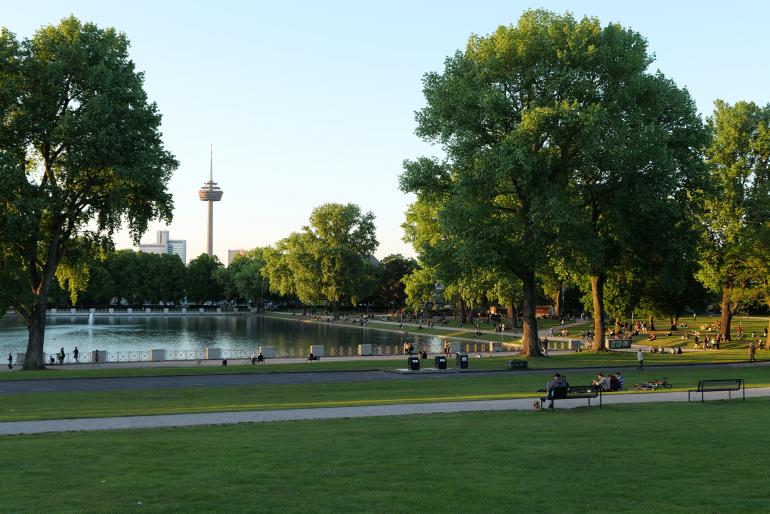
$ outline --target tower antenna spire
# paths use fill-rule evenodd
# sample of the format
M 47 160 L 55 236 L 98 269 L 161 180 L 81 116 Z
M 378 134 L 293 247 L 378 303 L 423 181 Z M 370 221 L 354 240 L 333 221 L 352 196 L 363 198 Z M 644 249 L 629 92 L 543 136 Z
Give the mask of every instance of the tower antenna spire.
M 209 179 L 198 192 L 200 200 L 208 203 L 207 245 L 207 255 L 213 256 L 213 203 L 221 200 L 223 192 L 213 180 L 213 143 L 210 147 L 210 175 Z

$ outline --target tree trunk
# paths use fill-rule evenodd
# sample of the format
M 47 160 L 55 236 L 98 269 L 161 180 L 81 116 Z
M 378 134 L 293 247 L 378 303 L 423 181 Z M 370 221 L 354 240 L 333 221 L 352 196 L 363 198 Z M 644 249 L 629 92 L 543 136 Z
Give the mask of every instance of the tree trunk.
M 47 305 L 45 301 L 38 300 L 33 303 L 32 308 L 29 314 L 28 327 L 28 342 L 23 365 L 23 370 L 30 370 L 45 369 L 45 363 L 43 351 L 45 330 Z
M 467 311 L 465 302 L 461 297 L 459 300 L 460 322 L 462 324 L 466 324 L 467 322 Z
M 523 338 L 522 342 L 523 346 L 522 353 L 527 356 L 540 356 L 536 316 L 536 301 L 535 278 L 534 271 L 524 273 L 521 277 L 523 284 L 523 297 L 522 312 Z
M 651 332 L 656 330 L 654 322 L 654 317 L 651 313 L 648 317 L 648 331 Z
M 560 320 L 563 316 L 563 282 L 558 280 L 557 285 L 557 291 L 555 305 L 554 309 L 556 318 Z
M 516 317 L 514 308 L 513 301 L 510 301 L 506 307 L 507 314 L 506 321 L 506 328 L 510 328 L 512 330 L 516 325 Z
M 605 339 L 605 321 L 603 305 L 603 289 L 605 281 L 605 276 L 603 272 L 596 275 L 590 275 L 590 279 L 592 291 L 593 303 L 594 333 L 593 350 L 596 351 L 606 350 Z
M 720 332 L 725 341 L 731 341 L 730 327 L 733 313 L 730 307 L 730 299 L 732 291 L 732 287 L 728 286 L 724 286 L 721 304 L 721 325 Z
M 335 321 L 339 319 L 339 303 L 337 302 L 333 302 L 333 318 Z

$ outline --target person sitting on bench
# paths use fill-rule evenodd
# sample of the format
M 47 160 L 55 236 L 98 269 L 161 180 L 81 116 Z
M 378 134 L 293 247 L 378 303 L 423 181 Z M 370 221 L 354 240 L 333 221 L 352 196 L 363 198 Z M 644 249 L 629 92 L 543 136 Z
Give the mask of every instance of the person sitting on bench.
M 598 374 L 596 379 L 592 381 L 592 385 L 596 386 L 602 391 L 611 391 L 611 386 L 610 379 L 601 372 Z
M 553 392 L 555 388 L 562 388 L 567 387 L 566 383 L 563 379 L 560 373 L 555 373 L 553 379 L 546 384 L 546 390 L 547 396 L 541 399 L 541 402 L 545 402 L 545 400 L 551 400 L 548 408 L 553 409 L 554 405 Z
M 308 353 L 307 362 L 312 362 L 314 360 L 314 356 L 312 352 Z
M 257 362 L 260 363 L 264 363 L 264 359 L 265 360 L 263 355 L 262 352 L 260 352 L 257 357 Z

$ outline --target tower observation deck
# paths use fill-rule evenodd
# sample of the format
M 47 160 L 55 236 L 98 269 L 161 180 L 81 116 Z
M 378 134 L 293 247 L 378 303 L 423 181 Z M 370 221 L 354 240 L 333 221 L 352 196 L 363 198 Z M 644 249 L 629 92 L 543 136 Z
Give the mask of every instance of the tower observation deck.
M 223 192 L 213 180 L 213 146 L 210 150 L 210 174 L 209 181 L 205 182 L 202 188 L 198 190 L 199 199 L 208 203 L 208 215 L 207 238 L 207 255 L 213 256 L 213 202 L 222 201 Z

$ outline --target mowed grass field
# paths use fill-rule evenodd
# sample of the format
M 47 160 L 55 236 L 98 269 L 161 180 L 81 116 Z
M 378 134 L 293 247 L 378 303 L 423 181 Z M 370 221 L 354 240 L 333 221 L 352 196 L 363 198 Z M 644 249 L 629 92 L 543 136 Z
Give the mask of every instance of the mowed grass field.
M 536 390 L 544 388 L 553 372 L 511 372 L 503 374 L 470 374 L 459 377 L 381 380 L 326 383 L 201 387 L 114 390 L 101 392 L 40 392 L 4 394 L 0 406 L 0 421 L 14 421 L 50 419 L 196 413 L 255 410 L 287 409 L 415 403 L 490 400 L 543 396 Z M 695 387 L 699 379 L 730 378 L 744 378 L 749 387 L 770 386 L 770 368 L 764 366 L 736 368 L 722 366 L 709 368 L 690 367 L 636 371 L 632 369 L 624 371 L 626 389 L 655 378 L 667 377 L 673 388 L 664 391 L 686 390 Z M 573 385 L 589 384 L 596 375 L 596 370 L 565 370 L 569 381 Z M 616 369 L 607 367 L 602 370 L 609 374 Z
M 168 429 L 11 436 L 2 438 L 4 457 L 0 477 L 3 488 L 3 512 L 579 512 L 770 512 L 765 473 L 770 452 L 765 435 L 770 418 L 769 398 L 746 401 L 615 406 L 604 409 L 580 409 L 549 412 L 490 412 L 441 415 L 307 421 Z

